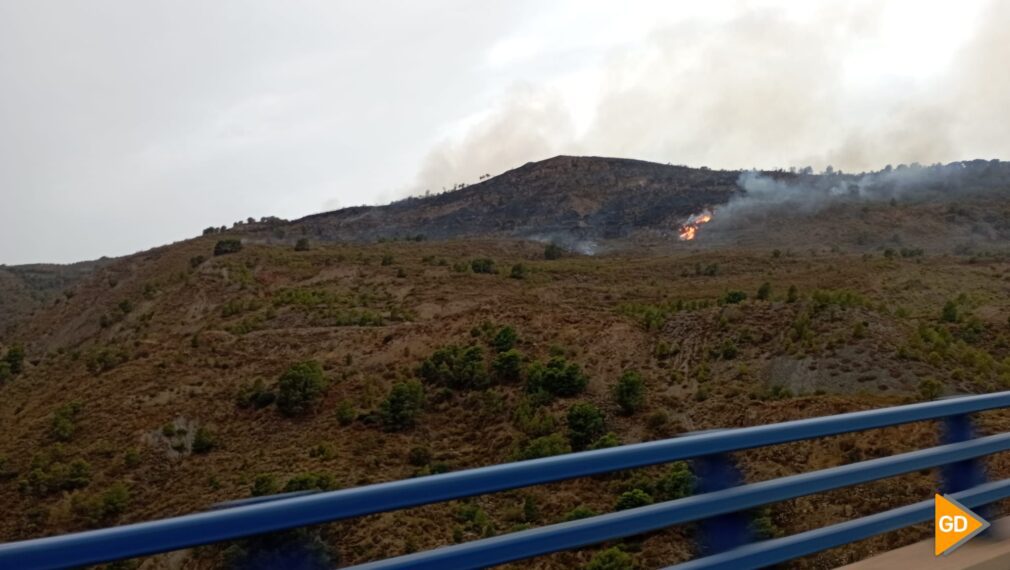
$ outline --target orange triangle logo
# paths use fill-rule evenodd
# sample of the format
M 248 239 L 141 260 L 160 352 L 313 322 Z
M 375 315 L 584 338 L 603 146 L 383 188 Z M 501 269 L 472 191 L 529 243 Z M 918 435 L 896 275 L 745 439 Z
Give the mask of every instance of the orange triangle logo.
M 990 523 L 986 521 L 970 510 L 952 499 L 936 494 L 934 511 L 935 549 L 935 556 L 947 555 L 966 542 L 989 527 Z

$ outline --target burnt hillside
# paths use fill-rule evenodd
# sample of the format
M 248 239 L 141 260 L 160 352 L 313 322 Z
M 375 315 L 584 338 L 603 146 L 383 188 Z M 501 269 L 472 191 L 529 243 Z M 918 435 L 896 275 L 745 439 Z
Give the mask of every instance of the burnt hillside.
M 611 158 L 559 156 L 547 160 L 530 163 L 462 189 L 422 198 L 409 198 L 386 206 L 349 208 L 307 217 L 293 223 L 294 234 L 330 241 L 372 241 L 376 239 L 421 235 L 428 239 L 481 236 L 556 237 L 562 239 L 602 239 L 623 237 L 642 228 L 675 229 L 685 217 L 707 206 L 724 203 L 738 190 L 736 183 L 740 173 L 666 165 L 637 160 Z

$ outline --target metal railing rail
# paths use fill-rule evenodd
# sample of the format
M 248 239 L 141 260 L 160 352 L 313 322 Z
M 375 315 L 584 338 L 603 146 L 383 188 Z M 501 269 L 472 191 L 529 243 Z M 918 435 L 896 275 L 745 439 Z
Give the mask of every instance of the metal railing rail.
M 799 497 L 856 485 L 993 453 L 1010 450 L 1010 432 L 960 443 L 953 444 L 735 487 L 681 499 L 513 533 L 356 566 L 354 570 L 454 569 L 481 568 L 639 534 Z
M 1010 391 L 917 404 L 690 435 L 677 438 L 505 464 L 324 493 L 265 501 L 173 518 L 0 545 L 0 568 L 57 568 L 99 563 L 191 547 L 293 528 L 557 481 L 688 459 L 716 457 L 729 452 L 909 423 L 947 418 L 961 419 L 952 423 L 950 444 L 968 439 L 967 414 L 1010 406 Z M 962 447 L 935 448 L 913 461 L 938 460 L 932 466 L 952 462 L 954 466 L 966 467 L 973 457 L 1006 449 L 1002 439 L 982 438 Z M 910 454 L 887 458 L 898 462 L 891 465 L 911 464 Z M 874 464 L 883 472 L 889 468 L 875 460 L 856 465 Z M 805 476 L 833 477 L 827 470 Z M 610 537 L 622 536 L 623 528 L 613 528 Z M 793 484 L 812 480 L 792 478 Z M 691 497 L 694 501 L 712 493 Z M 748 493 L 747 486 L 734 489 Z
M 935 514 L 933 500 L 925 500 L 918 503 L 786 537 L 758 542 L 721 553 L 668 567 L 663 570 L 752 570 L 762 568 L 804 556 L 931 520 Z M 968 508 L 975 508 L 1010 497 L 1010 480 L 1003 480 L 977 486 L 971 489 L 951 494 L 954 499 Z

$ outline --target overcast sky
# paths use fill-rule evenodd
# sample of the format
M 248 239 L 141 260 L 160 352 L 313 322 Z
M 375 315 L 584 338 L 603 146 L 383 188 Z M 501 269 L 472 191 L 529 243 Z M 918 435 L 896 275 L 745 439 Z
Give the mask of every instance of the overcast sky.
M 386 1 L 102 1 L 0 0 L 0 263 L 65 262 L 125 254 L 199 234 L 203 227 L 270 215 L 290 218 L 351 205 L 381 203 L 428 189 L 432 191 L 558 154 L 614 155 L 696 166 L 735 168 L 814 165 L 859 170 L 912 161 L 927 163 L 972 158 L 1009 158 L 1010 42 L 1010 3 L 994 1 L 925 2 L 921 0 L 848 2 L 672 1 L 611 2 L 582 0 L 475 2 L 466 0 Z

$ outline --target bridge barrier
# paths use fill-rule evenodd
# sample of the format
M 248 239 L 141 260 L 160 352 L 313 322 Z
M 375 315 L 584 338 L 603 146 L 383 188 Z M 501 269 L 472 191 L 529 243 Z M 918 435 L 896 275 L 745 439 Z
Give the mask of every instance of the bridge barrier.
M 0 568 L 65 568 L 136 557 L 350 518 L 557 481 L 682 460 L 695 459 L 696 471 L 704 474 L 699 494 L 673 501 L 495 537 L 361 565 L 357 568 L 478 568 L 647 532 L 690 521 L 723 521 L 708 525 L 702 541 L 706 556 L 676 568 L 759 568 L 740 559 L 727 566 L 717 565 L 735 553 L 759 549 L 762 554 L 743 558 L 754 561 L 787 559 L 921 522 L 922 503 L 781 539 L 754 543 L 739 527 L 740 519 L 727 518 L 753 507 L 933 467 L 942 467 L 943 489 L 969 506 L 983 505 L 1010 496 L 1010 481 L 985 484 L 978 458 L 1010 449 L 1010 433 L 974 439 L 968 414 L 1010 406 L 1010 392 L 995 393 L 750 427 L 691 434 L 676 438 L 492 466 L 316 494 L 240 501 L 229 507 L 172 518 L 0 545 Z M 928 420 L 944 420 L 944 446 L 741 486 L 729 452 Z

